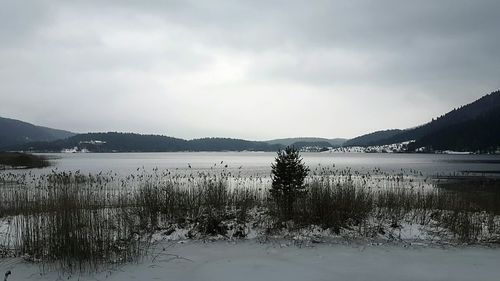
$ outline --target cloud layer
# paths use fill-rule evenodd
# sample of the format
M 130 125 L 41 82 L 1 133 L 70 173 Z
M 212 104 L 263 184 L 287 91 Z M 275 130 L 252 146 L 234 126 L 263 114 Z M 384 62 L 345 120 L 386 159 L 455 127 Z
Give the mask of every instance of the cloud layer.
M 410 127 L 422 123 L 455 107 L 472 101 L 500 87 L 500 39 L 498 35 L 500 2 L 454 0 L 432 1 L 107 1 L 0 1 L 0 115 L 25 120 L 38 124 L 77 131 L 128 131 L 163 134 L 188 138 L 207 136 L 222 136 L 255 139 L 296 136 L 350 137 L 378 129 Z

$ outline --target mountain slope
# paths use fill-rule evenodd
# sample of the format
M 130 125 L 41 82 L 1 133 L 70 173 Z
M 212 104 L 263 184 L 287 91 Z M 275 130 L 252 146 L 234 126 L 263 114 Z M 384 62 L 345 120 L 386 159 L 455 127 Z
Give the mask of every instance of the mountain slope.
M 500 106 L 500 91 L 495 91 L 471 103 L 449 112 L 427 123 L 417 127 L 404 130 L 399 132 L 392 130 L 382 132 L 389 132 L 388 137 L 377 138 L 374 140 L 367 142 L 359 142 L 360 139 L 370 139 L 371 136 L 376 135 L 380 132 L 364 135 L 346 142 L 347 145 L 384 145 L 403 142 L 413 140 L 419 140 L 428 135 L 433 134 L 449 127 L 469 121 L 474 120 L 487 112 L 497 110 Z
M 496 152 L 500 150 L 500 106 L 482 114 L 475 119 L 452 125 L 448 127 L 425 136 L 415 142 L 410 144 L 408 148 L 411 152 L 419 148 L 425 148 L 426 151 L 445 150 L 480 152 Z
M 20 145 L 25 143 L 37 141 L 51 141 L 59 139 L 63 139 L 75 135 L 75 134 L 71 132 L 38 126 L 25 122 L 13 119 L 5 118 L 0 117 L 0 149 L 6 149 L 12 146 Z
M 176 151 L 184 150 L 187 146 L 187 140 L 155 135 L 142 135 L 130 133 L 124 133 L 110 132 L 108 133 L 89 133 L 76 135 L 66 139 L 49 142 L 37 142 L 25 144 L 17 149 L 24 150 L 58 152 L 64 149 L 70 149 L 76 147 L 80 149 L 86 149 L 95 152 L 102 152 L 125 151 L 130 152 L 141 151 L 145 152 Z
M 390 129 L 392 130 L 388 130 L 378 131 L 368 134 L 363 135 L 346 141 L 343 146 L 368 146 L 386 139 L 393 137 L 398 134 L 399 134 L 403 131 L 402 130 L 396 129 Z
M 399 134 L 383 140 L 373 143 L 379 145 L 397 143 L 412 140 L 418 140 L 425 136 L 439 131 L 450 126 L 474 119 L 485 113 L 500 107 L 500 91 L 496 91 L 458 109 L 453 110 L 424 125 L 414 128 L 405 130 Z

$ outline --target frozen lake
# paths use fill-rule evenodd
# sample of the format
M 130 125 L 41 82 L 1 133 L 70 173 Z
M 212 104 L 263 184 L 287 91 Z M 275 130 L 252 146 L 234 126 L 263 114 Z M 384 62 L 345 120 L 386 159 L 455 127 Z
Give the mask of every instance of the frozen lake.
M 180 172 L 225 169 L 232 172 L 238 171 L 243 174 L 257 175 L 264 176 L 270 173 L 270 167 L 277 153 L 259 152 L 182 152 L 180 153 L 105 153 L 45 154 L 52 158 L 53 166 L 44 169 L 32 170 L 38 173 L 45 173 L 56 169 L 60 171 L 75 171 L 79 170 L 83 173 L 114 172 L 121 174 L 128 174 L 136 172 L 138 168 L 143 168 L 147 171 L 156 168 L 161 170 L 168 169 Z M 400 173 L 401 171 L 416 170 L 425 176 L 444 175 L 452 175 L 457 173 L 466 172 L 486 173 L 487 175 L 500 176 L 500 155 L 456 155 L 434 154 L 382 154 L 360 153 L 302 153 L 304 161 L 312 170 L 318 167 L 325 167 L 339 169 L 350 168 L 355 171 L 369 171 L 377 168 L 384 172 L 395 173 Z

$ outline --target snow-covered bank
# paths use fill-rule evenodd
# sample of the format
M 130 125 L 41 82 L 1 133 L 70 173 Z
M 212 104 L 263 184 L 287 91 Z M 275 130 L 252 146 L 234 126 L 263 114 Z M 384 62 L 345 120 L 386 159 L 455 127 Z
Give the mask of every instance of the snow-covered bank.
M 408 247 L 384 245 L 358 244 L 314 244 L 310 247 L 298 247 L 278 242 L 259 243 L 255 240 L 234 242 L 221 241 L 205 243 L 197 241 L 170 244 L 166 242 L 159 244 L 140 264 L 129 264 L 115 270 L 91 275 L 62 276 L 56 272 L 51 272 L 41 275 L 37 266 L 13 260 L 0 260 L 0 268 L 4 271 L 11 270 L 12 274 L 8 280 L 82 280 L 118 280 L 122 281 L 133 280 L 217 281 L 232 280 L 285 280 L 289 281 L 300 280 L 369 280 L 373 281 L 408 280 L 480 280 L 485 281 L 498 279 L 500 275 L 500 249 L 494 249 L 478 247 L 456 248 L 420 247 Z
M 406 141 L 404 142 L 385 145 L 371 146 L 351 146 L 343 147 L 331 148 L 323 152 L 336 153 L 399 153 L 407 151 L 408 144 L 413 141 Z

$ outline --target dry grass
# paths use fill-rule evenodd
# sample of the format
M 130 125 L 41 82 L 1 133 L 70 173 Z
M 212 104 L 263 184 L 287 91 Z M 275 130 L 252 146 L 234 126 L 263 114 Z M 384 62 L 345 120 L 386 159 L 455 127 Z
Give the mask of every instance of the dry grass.
M 36 175 L 6 173 L 0 174 L 0 219 L 9 219 L 13 235 L 8 240 L 0 241 L 4 250 L 9 249 L 16 255 L 64 271 L 91 271 L 125 262 L 137 261 L 146 253 L 150 235 L 172 224 L 182 227 L 192 226 L 197 235 L 228 235 L 229 225 L 243 225 L 253 223 L 278 228 L 288 224 L 280 223 L 280 217 L 276 215 L 275 206 L 262 179 L 242 180 L 247 185 L 239 186 L 233 176 L 224 173 L 211 175 L 200 173 L 196 175 L 182 176 L 160 173 L 132 175 L 120 179 L 113 174 L 83 175 L 79 173 L 53 173 L 46 175 Z M 485 183 L 481 184 L 482 188 L 474 189 L 478 184 L 470 183 L 465 188 L 464 183 L 442 182 L 432 189 L 411 186 L 407 187 L 409 180 L 402 176 L 395 176 L 383 187 L 371 187 L 372 175 L 357 175 L 346 170 L 333 175 L 319 174 L 309 177 L 305 194 L 296 200 L 293 217 L 294 227 L 306 227 L 314 224 L 339 233 L 343 228 L 358 229 L 360 235 L 371 235 L 367 229 L 373 221 L 390 224 L 395 227 L 405 223 L 437 226 L 449 230 L 459 241 L 476 242 L 485 237 L 500 237 L 499 212 L 500 198 L 496 190 L 487 189 Z M 267 215 L 256 217 L 254 210 L 259 210 Z M 245 236 L 244 230 L 232 235 L 240 237 Z

